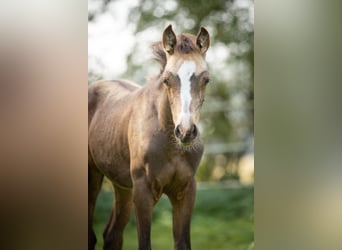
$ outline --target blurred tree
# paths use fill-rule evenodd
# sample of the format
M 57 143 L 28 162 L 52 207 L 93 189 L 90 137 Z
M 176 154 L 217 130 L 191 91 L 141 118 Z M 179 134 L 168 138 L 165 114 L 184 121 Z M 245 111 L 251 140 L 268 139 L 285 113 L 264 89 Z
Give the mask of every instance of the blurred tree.
M 211 47 L 208 52 L 207 59 L 211 74 L 211 81 L 208 90 L 205 104 L 203 108 L 201 129 L 206 146 L 206 154 L 199 175 L 200 180 L 207 180 L 212 178 L 216 167 L 222 168 L 219 179 L 223 179 L 233 175 L 227 166 L 216 165 L 215 160 L 219 154 L 229 159 L 243 153 L 248 146 L 248 142 L 253 135 L 254 125 L 253 121 L 254 105 L 253 75 L 254 61 L 254 2 L 250 0 L 213 0 L 209 1 L 173 0 L 158 1 L 154 0 L 140 0 L 138 5 L 130 10 L 129 22 L 135 25 L 136 37 L 147 31 L 151 32 L 155 31 L 160 33 L 169 23 L 174 24 L 174 30 L 196 34 L 201 26 L 206 27 L 211 35 Z M 140 48 L 141 44 L 136 42 L 135 47 L 127 58 L 128 70 L 123 76 L 141 83 L 148 72 L 153 72 L 151 64 L 146 63 L 144 56 L 146 49 L 146 43 L 144 48 Z M 104 1 L 98 1 L 99 7 L 92 11 L 90 10 L 88 16 L 89 21 L 95 20 L 109 5 L 113 1 L 108 0 Z M 225 163 L 230 161 L 220 161 Z

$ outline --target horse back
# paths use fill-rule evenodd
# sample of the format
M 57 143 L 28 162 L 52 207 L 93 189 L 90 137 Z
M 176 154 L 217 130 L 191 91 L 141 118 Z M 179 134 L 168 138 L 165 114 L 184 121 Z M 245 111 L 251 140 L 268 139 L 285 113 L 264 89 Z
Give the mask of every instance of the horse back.
M 109 101 L 114 103 L 122 99 L 131 93 L 139 89 L 140 86 L 131 81 L 123 80 L 116 80 L 112 81 L 98 81 L 93 83 L 89 85 L 88 90 L 88 125 L 89 125 L 97 109 L 99 109 L 104 102 Z

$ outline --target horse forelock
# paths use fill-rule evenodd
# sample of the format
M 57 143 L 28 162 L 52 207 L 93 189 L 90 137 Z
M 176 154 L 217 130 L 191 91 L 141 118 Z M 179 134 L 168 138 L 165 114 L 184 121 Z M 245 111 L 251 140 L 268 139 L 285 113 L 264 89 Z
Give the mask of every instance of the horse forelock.
M 177 44 L 175 49 L 181 54 L 188 54 L 196 52 L 198 49 L 193 41 L 196 38 L 192 35 L 188 34 L 182 34 L 177 37 Z

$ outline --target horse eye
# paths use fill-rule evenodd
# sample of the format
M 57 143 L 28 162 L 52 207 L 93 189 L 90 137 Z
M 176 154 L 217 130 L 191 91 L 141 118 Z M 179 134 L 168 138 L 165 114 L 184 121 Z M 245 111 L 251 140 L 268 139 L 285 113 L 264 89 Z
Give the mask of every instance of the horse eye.
M 166 77 L 164 80 L 163 78 L 163 84 L 166 84 L 164 85 L 169 86 L 169 81 Z
M 205 78 L 204 80 L 204 84 L 207 85 L 209 83 L 210 79 L 209 78 Z

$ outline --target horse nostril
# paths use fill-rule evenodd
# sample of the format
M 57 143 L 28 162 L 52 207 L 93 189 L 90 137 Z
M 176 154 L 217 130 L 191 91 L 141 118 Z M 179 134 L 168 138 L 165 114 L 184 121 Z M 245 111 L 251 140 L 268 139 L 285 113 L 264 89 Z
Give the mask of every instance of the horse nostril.
M 181 126 L 179 125 L 177 125 L 174 131 L 176 137 L 179 138 L 180 138 L 182 133 L 181 130 Z
M 198 132 L 196 125 L 192 125 L 191 130 L 191 135 L 194 137 L 196 137 Z

